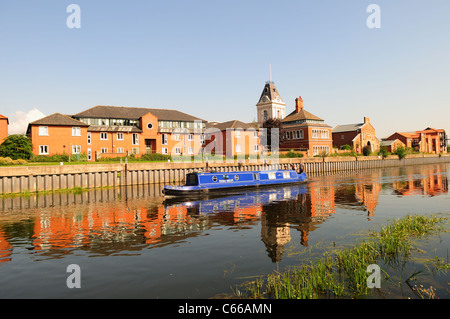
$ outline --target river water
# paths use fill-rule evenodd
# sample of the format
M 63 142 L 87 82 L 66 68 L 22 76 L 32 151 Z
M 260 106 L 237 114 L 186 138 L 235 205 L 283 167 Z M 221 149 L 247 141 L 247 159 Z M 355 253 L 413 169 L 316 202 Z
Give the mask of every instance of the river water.
M 0 199 L 0 298 L 210 298 L 230 293 L 236 285 L 264 274 L 309 261 L 336 247 L 348 247 L 361 241 L 361 236 L 372 230 L 377 231 L 391 220 L 411 214 L 434 214 L 450 218 L 450 197 L 448 193 L 449 164 L 366 170 L 311 177 L 308 184 L 252 191 L 228 193 L 224 196 L 195 201 L 169 201 L 160 196 L 163 185 L 145 185 L 134 187 L 85 191 L 79 194 L 63 193 L 24 197 L 11 197 Z M 449 236 L 445 233 L 420 245 L 427 257 L 439 256 L 448 262 Z M 448 298 L 448 275 L 440 275 L 427 285 L 433 286 L 440 298 Z M 404 285 L 395 286 L 388 298 L 418 297 Z M 81 288 L 68 288 L 68 282 L 79 282 Z M 78 265 L 74 274 L 69 265 Z M 415 265 L 408 271 L 413 271 L 420 266 Z M 76 272 L 78 281 L 71 280 Z

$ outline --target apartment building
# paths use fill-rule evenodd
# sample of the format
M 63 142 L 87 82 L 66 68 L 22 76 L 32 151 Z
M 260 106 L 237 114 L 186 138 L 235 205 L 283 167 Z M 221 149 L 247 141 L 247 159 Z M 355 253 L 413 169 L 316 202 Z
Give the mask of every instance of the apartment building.
M 89 160 L 108 157 L 120 157 L 132 154 L 138 156 L 149 153 L 158 153 L 170 155 L 195 155 L 201 152 L 203 136 L 202 132 L 206 126 L 206 121 L 176 110 L 162 109 L 155 109 L 132 107 L 108 106 L 99 105 L 73 115 L 65 115 L 56 113 L 39 120 L 29 123 L 27 133 L 31 138 L 33 146 L 33 153 L 37 155 L 72 154 L 86 154 Z

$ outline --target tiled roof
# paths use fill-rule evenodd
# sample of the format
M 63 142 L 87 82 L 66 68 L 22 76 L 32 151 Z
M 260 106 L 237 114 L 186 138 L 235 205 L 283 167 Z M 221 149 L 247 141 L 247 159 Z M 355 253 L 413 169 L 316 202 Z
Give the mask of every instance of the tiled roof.
M 282 121 L 283 122 L 292 122 L 302 120 L 313 120 L 322 121 L 324 120 L 311 113 L 302 108 L 303 109 L 300 109 L 298 113 L 295 110 L 285 117 Z
M 352 124 L 340 125 L 336 126 L 333 130 L 333 133 L 349 132 L 356 131 L 362 127 L 365 123 L 360 123 L 356 124 Z
M 164 109 L 156 109 L 133 107 L 109 106 L 98 105 L 76 114 L 72 117 L 85 118 L 105 118 L 128 119 L 138 119 L 147 114 L 150 113 L 156 116 L 160 120 L 183 121 L 198 121 L 207 122 L 201 119 L 179 111 L 178 110 Z
M 53 114 L 45 117 L 36 121 L 29 123 L 29 125 L 39 125 L 58 126 L 90 126 L 87 124 L 82 122 L 65 115 L 59 113 L 55 113 Z

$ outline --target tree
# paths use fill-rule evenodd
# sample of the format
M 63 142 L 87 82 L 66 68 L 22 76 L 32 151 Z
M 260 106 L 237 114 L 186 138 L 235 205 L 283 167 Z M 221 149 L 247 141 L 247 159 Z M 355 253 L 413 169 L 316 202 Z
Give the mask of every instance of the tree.
M 32 154 L 32 144 L 30 139 L 26 136 L 18 134 L 14 134 L 16 135 L 11 135 L 6 138 L 4 142 L 0 146 L 0 157 L 9 157 L 14 160 L 19 159 L 23 159 L 27 160 L 31 158 Z
M 285 135 L 281 134 L 282 128 L 282 123 L 280 119 L 267 119 L 263 124 L 263 128 L 267 129 L 266 130 L 266 141 L 268 149 L 270 152 L 272 149 L 272 144 L 271 146 L 272 138 L 272 129 L 278 129 L 279 139 L 279 144 L 281 144 L 285 139 Z

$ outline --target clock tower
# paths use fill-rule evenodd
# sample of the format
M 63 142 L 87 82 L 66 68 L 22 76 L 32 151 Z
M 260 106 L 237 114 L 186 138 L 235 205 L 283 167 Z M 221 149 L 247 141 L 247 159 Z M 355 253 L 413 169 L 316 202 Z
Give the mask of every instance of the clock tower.
M 256 103 L 257 111 L 257 120 L 259 127 L 262 127 L 264 122 L 270 119 L 278 119 L 282 120 L 285 116 L 285 109 L 286 105 L 279 94 L 277 89 L 272 81 L 270 81 L 265 84 L 263 91 L 257 104 Z

